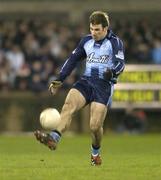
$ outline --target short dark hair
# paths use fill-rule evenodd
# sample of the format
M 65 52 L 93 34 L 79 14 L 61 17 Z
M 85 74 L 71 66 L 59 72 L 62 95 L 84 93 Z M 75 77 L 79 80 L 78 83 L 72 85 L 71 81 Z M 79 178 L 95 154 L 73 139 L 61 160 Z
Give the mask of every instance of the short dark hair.
M 89 22 L 94 25 L 101 24 L 103 28 L 104 27 L 109 27 L 109 18 L 107 14 L 108 13 L 106 13 L 102 11 L 95 11 L 90 15 L 89 20 Z

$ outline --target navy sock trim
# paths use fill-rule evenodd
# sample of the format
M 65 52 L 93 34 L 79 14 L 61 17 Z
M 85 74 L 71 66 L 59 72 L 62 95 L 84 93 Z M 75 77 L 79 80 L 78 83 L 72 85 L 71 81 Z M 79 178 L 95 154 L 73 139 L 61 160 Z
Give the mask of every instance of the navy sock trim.
M 92 143 L 92 148 L 96 150 L 100 149 L 100 146 L 94 145 Z

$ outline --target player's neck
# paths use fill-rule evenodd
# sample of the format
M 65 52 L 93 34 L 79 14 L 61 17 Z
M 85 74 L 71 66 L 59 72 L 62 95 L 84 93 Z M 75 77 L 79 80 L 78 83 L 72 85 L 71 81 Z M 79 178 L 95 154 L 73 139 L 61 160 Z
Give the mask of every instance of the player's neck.
M 95 42 L 100 42 L 103 41 L 106 37 L 107 35 L 107 31 L 100 39 Z

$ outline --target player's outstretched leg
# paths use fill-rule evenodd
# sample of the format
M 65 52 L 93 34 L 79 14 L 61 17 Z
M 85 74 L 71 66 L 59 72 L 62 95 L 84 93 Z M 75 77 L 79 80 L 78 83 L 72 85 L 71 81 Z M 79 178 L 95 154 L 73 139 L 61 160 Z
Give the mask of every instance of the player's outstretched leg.
M 34 133 L 35 136 L 38 141 L 49 147 L 49 149 L 54 150 L 56 149 L 58 141 L 59 141 L 61 135 L 58 134 L 60 133 L 54 132 L 54 131 L 49 134 L 47 133 L 42 132 L 38 130 L 37 129 Z

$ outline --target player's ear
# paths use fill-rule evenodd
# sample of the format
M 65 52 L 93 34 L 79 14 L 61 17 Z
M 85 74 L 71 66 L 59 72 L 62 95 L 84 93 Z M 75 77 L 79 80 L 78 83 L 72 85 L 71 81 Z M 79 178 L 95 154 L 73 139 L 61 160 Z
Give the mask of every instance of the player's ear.
M 103 27 L 103 31 L 106 32 L 108 29 L 107 25 L 106 27 Z

